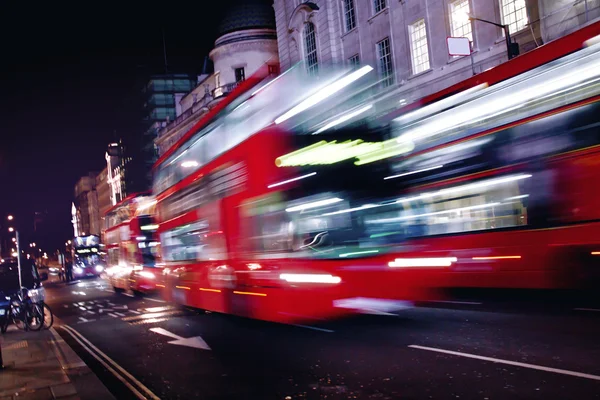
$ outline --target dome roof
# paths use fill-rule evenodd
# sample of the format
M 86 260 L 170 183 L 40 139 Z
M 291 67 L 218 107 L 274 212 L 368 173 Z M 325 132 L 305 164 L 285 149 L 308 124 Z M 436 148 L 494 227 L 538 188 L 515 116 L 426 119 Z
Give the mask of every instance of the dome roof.
M 276 29 L 273 7 L 263 1 L 255 0 L 247 0 L 237 6 L 233 7 L 229 10 L 219 26 L 218 33 L 219 36 L 232 32 L 248 29 L 254 29 L 263 28 Z

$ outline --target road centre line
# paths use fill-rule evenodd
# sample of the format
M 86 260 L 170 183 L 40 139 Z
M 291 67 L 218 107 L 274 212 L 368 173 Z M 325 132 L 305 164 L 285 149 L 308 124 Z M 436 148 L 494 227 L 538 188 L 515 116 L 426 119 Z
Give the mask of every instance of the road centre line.
M 600 381 L 600 376 L 584 373 L 548 367 L 538 365 L 519 362 L 489 357 L 481 356 L 473 354 L 442 349 L 416 345 L 410 345 L 407 347 L 446 354 L 492 362 L 537 370 L 565 375 Z
M 165 303 L 166 301 L 158 299 L 150 298 L 146 298 L 146 300 L 148 300 L 161 303 Z
M 292 326 L 308 329 L 325 332 L 329 333 L 333 333 L 336 331 L 332 330 L 321 328 L 311 326 L 295 324 L 292 324 Z

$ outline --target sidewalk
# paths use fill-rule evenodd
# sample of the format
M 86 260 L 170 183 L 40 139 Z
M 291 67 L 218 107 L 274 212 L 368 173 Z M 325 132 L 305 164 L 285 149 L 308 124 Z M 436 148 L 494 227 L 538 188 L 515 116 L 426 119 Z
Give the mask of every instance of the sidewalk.
M 5 369 L 0 370 L 0 400 L 39 400 L 62 399 L 66 400 L 79 399 L 85 400 L 114 399 L 114 397 L 87 366 L 63 340 L 54 329 L 37 332 L 26 332 L 18 330 L 15 326 L 11 326 L 6 334 L 0 336 L 0 343 Z

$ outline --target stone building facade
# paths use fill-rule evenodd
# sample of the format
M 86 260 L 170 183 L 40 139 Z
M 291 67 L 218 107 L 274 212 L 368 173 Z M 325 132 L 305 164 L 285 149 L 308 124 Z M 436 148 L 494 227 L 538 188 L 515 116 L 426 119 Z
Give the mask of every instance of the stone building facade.
M 600 0 L 326 0 L 274 0 L 280 61 L 282 71 L 299 62 L 304 62 L 309 70 L 325 64 L 368 64 L 377 69 L 381 91 L 408 102 L 438 91 L 506 61 L 508 56 L 503 29 L 488 23 L 469 19 L 469 16 L 509 26 L 512 39 L 518 43 L 521 54 L 591 23 L 600 17 Z M 469 56 L 459 57 L 448 55 L 447 37 L 468 37 L 472 44 L 473 65 Z

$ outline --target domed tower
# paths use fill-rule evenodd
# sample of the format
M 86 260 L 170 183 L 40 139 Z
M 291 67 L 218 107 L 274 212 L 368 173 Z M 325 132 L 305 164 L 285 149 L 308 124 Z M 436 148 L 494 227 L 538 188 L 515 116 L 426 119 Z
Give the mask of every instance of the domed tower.
M 279 64 L 274 11 L 272 6 L 258 0 L 247 0 L 238 6 L 230 10 L 221 23 L 219 29 L 219 35 L 215 43 L 215 47 L 210 53 L 210 57 L 213 62 L 216 81 L 215 97 L 228 93 L 239 82 L 250 76 L 259 68 L 266 64 Z

